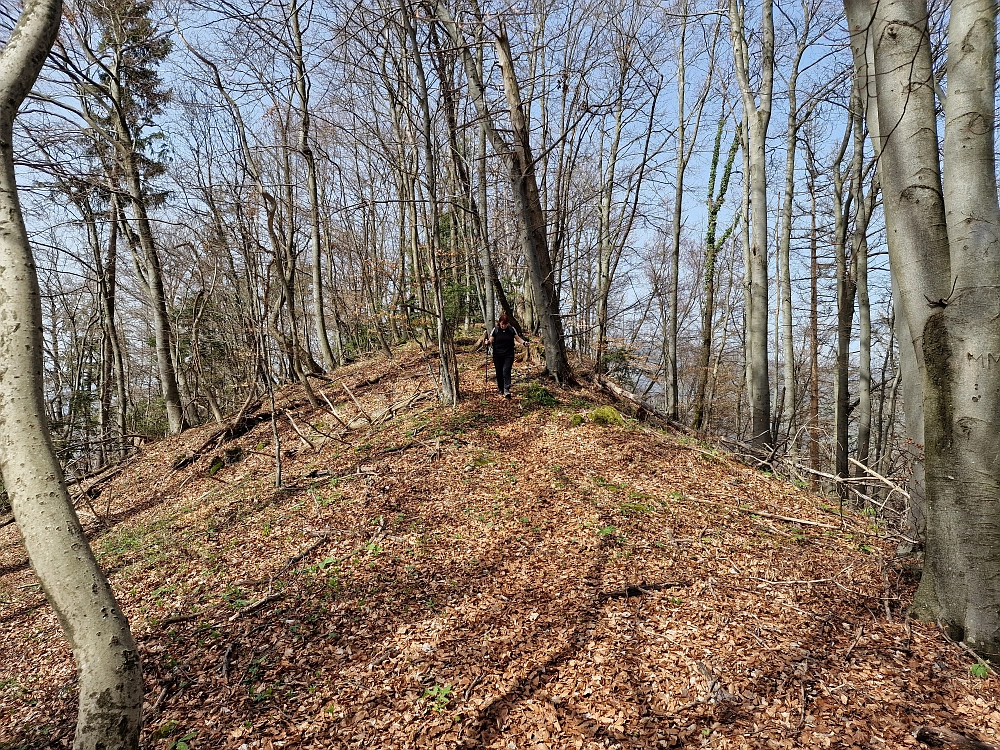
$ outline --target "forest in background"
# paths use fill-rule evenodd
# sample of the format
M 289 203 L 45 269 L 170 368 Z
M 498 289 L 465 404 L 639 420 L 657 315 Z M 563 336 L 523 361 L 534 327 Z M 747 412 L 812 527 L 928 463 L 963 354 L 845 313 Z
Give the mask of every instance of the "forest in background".
M 899 406 L 902 395 L 876 189 L 866 190 L 874 160 L 854 91 L 849 37 L 839 4 L 809 1 L 780 7 L 768 47 L 760 8 L 696 4 L 553 2 L 503 6 L 370 3 L 163 3 L 117 1 L 66 3 L 61 34 L 18 124 L 15 152 L 44 297 L 47 403 L 60 457 L 73 476 L 92 472 L 143 440 L 238 412 L 249 391 L 328 372 L 362 354 L 414 339 L 442 353 L 441 396 L 454 400 L 453 337 L 475 335 L 506 309 L 529 335 L 540 330 L 549 370 L 607 371 L 680 422 L 737 440 L 756 438 L 746 361 L 763 356 L 769 376 L 766 442 L 826 474 L 864 473 L 847 456 L 903 483 L 909 470 Z M 751 132 L 741 92 L 771 86 L 763 151 L 766 188 L 764 307 L 755 321 L 747 314 L 751 269 Z M 762 311 L 766 350 L 749 353 Z M 511 176 L 516 162 L 530 165 L 534 187 Z

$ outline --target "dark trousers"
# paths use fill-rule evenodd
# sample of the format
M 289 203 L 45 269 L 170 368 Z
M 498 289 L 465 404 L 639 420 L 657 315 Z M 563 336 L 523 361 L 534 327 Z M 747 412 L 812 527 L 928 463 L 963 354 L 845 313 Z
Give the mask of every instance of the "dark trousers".
M 499 392 L 504 393 L 510 390 L 511 386 L 511 376 L 514 359 L 514 352 L 507 354 L 500 354 L 494 353 L 493 359 L 495 368 L 497 385 Z

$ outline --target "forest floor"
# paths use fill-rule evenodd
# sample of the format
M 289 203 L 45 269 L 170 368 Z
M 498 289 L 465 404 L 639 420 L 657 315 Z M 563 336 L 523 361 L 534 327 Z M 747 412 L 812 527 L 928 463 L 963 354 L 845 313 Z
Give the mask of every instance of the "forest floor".
M 454 411 L 434 401 L 429 360 L 414 348 L 338 370 L 331 381 L 315 381 L 351 431 L 324 409 L 311 409 L 297 387 L 277 394 L 284 486 L 276 490 L 273 429 L 266 398 L 245 434 L 197 451 L 218 428 L 208 425 L 148 446 L 78 503 L 81 518 L 130 622 L 142 652 L 147 698 L 143 747 L 166 750 L 280 748 L 751 748 L 919 746 L 913 730 L 924 724 L 1000 741 L 1000 680 L 934 628 L 905 618 L 914 585 L 893 557 L 895 545 L 867 515 L 837 512 L 836 503 L 746 467 L 709 445 L 635 422 L 602 427 L 591 418 L 608 397 L 587 387 L 561 389 L 518 364 L 512 401 L 485 387 L 482 353 L 461 357 L 463 403 Z M 0 530 L 0 749 L 70 747 L 76 698 L 72 655 L 26 561 L 15 524 Z

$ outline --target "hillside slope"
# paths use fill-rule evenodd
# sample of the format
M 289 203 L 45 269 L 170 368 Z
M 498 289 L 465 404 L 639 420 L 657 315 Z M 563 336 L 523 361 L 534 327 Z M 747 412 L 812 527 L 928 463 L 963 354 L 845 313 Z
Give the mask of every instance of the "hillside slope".
M 918 744 L 911 733 L 919 724 L 975 733 L 1000 742 L 999 680 L 970 672 L 973 659 L 933 629 L 903 617 L 911 590 L 886 555 L 892 547 L 863 516 L 842 518 L 819 498 L 738 464 L 708 447 L 635 423 L 601 426 L 590 417 L 605 396 L 587 389 L 559 389 L 521 373 L 512 402 L 484 392 L 482 355 L 462 358 L 464 401 L 455 411 L 433 401 L 429 361 L 414 349 L 344 368 L 319 386 L 338 412 L 311 410 L 295 387 L 279 393 L 276 424 L 281 438 L 284 487 L 275 490 L 272 426 L 266 401 L 235 438 L 210 425 L 148 447 L 79 502 L 80 513 L 141 646 L 147 683 L 146 748 L 420 748 L 899 747 Z M 75 703 L 73 664 L 54 617 L 35 584 L 13 524 L 0 531 L 0 749 L 69 747 Z

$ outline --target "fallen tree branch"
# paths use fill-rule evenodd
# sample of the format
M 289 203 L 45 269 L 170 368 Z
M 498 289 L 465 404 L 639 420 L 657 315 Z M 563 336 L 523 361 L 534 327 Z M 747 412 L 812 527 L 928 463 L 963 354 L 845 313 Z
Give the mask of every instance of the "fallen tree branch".
M 1000 750 L 996 745 L 982 741 L 978 738 L 943 728 L 921 726 L 916 729 L 914 735 L 917 741 L 929 746 L 939 748 L 947 748 L 951 750 Z
M 97 497 L 100 493 L 100 489 L 122 473 L 126 467 L 123 463 L 113 470 L 93 482 L 74 496 L 74 501 L 84 497 L 91 500 Z
M 799 524 L 819 527 L 838 531 L 840 527 L 815 521 L 780 515 L 754 509 L 737 507 L 733 509 L 749 514 L 786 522 Z
M 607 391 L 617 398 L 631 403 L 638 407 L 641 411 L 653 416 L 659 420 L 678 430 L 689 434 L 693 434 L 690 428 L 673 419 L 664 412 L 649 404 L 639 396 L 623 388 L 608 378 L 602 375 L 595 375 L 593 381 L 601 388 Z
M 311 449 L 315 451 L 316 447 L 314 443 L 307 438 L 302 432 L 292 417 L 290 412 L 286 411 L 285 414 L 293 429 L 303 442 Z
M 170 679 L 162 688 L 156 700 L 150 709 L 150 713 L 153 714 L 157 713 L 161 706 L 164 702 L 173 684 L 173 679 Z
M 261 404 L 261 400 L 256 398 L 256 393 L 252 390 L 247 400 L 229 424 L 212 432 L 206 439 L 187 455 L 173 464 L 172 469 L 181 470 L 194 463 L 211 447 L 219 442 L 225 442 L 246 433 L 253 427 L 272 418 L 270 412 L 251 415 Z M 290 403 L 285 409 L 295 408 L 299 403 Z
M 810 520 L 776 514 L 752 508 L 745 508 L 728 504 L 693 498 L 686 498 L 702 504 L 710 505 L 744 513 L 786 522 L 823 528 L 840 531 L 841 527 Z
M 673 582 L 668 582 L 649 584 L 635 584 L 629 585 L 622 589 L 602 593 L 598 595 L 598 601 L 605 601 L 609 599 L 627 598 L 641 596 L 647 593 L 655 591 L 659 591 L 675 587 L 688 586 L 688 582 L 678 581 Z
M 242 617 L 254 613 L 268 604 L 285 598 L 285 593 L 278 593 L 263 598 L 238 611 L 228 618 L 228 622 L 233 622 Z
M 330 536 L 329 532 L 326 532 L 314 543 L 299 553 L 287 560 L 285 564 L 281 569 L 271 576 L 267 582 L 269 586 L 279 576 L 288 570 L 306 557 L 324 544 L 328 540 Z
M 330 400 L 322 390 L 318 391 L 328 406 L 329 412 L 344 429 L 348 429 L 347 423 L 345 423 L 337 413 L 334 406 Z
M 228 677 L 229 666 L 232 653 L 237 645 L 238 641 L 235 640 L 229 643 L 224 653 L 220 671 L 221 676 L 225 679 Z
M 909 493 L 887 478 L 852 457 L 848 456 L 848 461 L 852 463 L 880 481 L 892 489 L 892 491 L 897 492 L 907 499 L 911 499 Z
M 220 603 L 199 612 L 172 616 L 166 618 L 159 623 L 160 627 L 188 621 L 196 619 L 208 614 L 218 609 L 222 605 Z
M 360 404 L 351 391 L 347 387 L 346 383 L 341 382 L 341 385 L 352 400 L 362 416 L 367 420 L 368 424 L 373 424 L 372 419 Z

